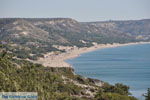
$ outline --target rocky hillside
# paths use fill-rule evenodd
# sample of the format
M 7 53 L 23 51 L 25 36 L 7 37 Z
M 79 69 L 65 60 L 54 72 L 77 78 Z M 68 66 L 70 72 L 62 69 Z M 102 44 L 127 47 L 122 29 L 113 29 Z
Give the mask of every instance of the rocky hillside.
M 74 46 L 81 47 L 85 47 L 92 46 L 93 42 L 100 43 L 125 43 L 130 42 L 145 41 L 149 41 L 150 39 L 150 20 L 148 19 L 144 20 L 126 21 L 117 21 L 95 22 L 79 22 L 73 19 L 67 18 L 26 18 L 28 19 L 22 18 L 1 18 L 0 21 L 0 43 L 4 46 L 1 48 L 6 48 L 9 52 L 13 52 L 13 54 L 19 58 L 24 58 L 35 59 L 44 55 L 41 55 L 47 52 L 53 51 L 66 52 L 62 50 L 59 50 L 52 45 Z
M 103 31 L 103 32 L 100 33 L 105 33 L 106 33 L 110 34 L 114 32 L 114 34 L 119 35 L 125 36 L 129 36 L 137 40 L 144 40 L 142 41 L 150 40 L 150 19 L 147 19 L 143 20 L 137 20 L 121 21 L 115 21 L 99 22 L 93 22 L 87 23 L 85 24 L 89 26 L 87 27 L 91 27 L 93 26 L 97 32 L 98 33 L 101 31 L 99 30 Z M 105 31 L 103 30 L 108 30 L 106 31 L 104 32 Z M 109 33 L 107 31 L 109 30 Z
M 95 79 L 87 78 L 86 78 L 82 76 L 74 74 L 73 69 L 71 68 L 57 68 L 45 67 L 41 65 L 37 64 L 34 64 L 28 61 L 24 60 L 20 60 L 12 58 L 11 59 L 11 54 L 5 53 L 1 51 L 0 52 L 0 92 L 37 92 L 38 94 L 38 100 L 138 100 L 130 95 L 129 91 L 129 87 L 125 85 L 117 83 L 118 84 L 112 85 Z

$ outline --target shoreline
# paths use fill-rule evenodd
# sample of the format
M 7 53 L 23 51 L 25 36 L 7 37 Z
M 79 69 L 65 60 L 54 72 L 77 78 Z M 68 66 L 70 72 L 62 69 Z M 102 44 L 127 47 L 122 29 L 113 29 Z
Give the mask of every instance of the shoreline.
M 37 59 L 39 60 L 33 61 L 32 62 L 41 64 L 46 67 L 69 67 L 73 68 L 74 67 L 70 64 L 66 62 L 66 60 L 75 58 L 81 55 L 81 54 L 90 52 L 101 49 L 108 48 L 113 48 L 123 46 L 133 45 L 144 44 L 150 44 L 150 42 L 136 42 L 132 43 L 128 43 L 122 44 L 117 43 L 109 44 L 97 44 L 91 47 L 76 48 L 72 50 L 68 51 L 64 53 L 57 54 L 53 54 L 52 52 L 45 54 L 45 56 L 46 57 L 42 58 Z

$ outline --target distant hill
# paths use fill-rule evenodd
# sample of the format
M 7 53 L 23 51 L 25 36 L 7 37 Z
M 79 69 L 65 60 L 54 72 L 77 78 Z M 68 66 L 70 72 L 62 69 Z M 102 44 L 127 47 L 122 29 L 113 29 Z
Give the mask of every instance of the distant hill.
M 59 50 L 52 45 L 74 46 L 81 47 L 85 47 L 92 46 L 94 41 L 95 42 L 100 44 L 101 43 L 126 43 L 131 42 L 146 41 L 150 41 L 150 19 L 139 20 L 119 21 L 114 21 L 92 22 L 79 22 L 73 19 L 69 18 L 1 18 L 0 21 L 0 41 L 3 47 L 1 48 L 4 48 L 11 52 L 13 52 L 16 56 L 20 58 L 24 58 L 35 59 L 40 56 L 44 53 L 52 51 L 56 51 L 65 52 L 61 50 Z

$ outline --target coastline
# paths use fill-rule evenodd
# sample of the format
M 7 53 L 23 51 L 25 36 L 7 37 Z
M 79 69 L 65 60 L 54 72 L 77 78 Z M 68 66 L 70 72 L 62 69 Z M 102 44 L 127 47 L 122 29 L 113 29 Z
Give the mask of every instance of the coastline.
M 81 54 L 94 51 L 99 49 L 110 48 L 118 47 L 123 46 L 133 45 L 142 44 L 150 44 L 150 42 L 136 42 L 132 43 L 128 43 L 122 44 L 117 43 L 109 44 L 97 44 L 91 47 L 76 48 L 71 50 L 64 53 L 56 54 L 52 54 L 51 52 L 44 55 L 46 56 L 44 58 L 40 58 L 36 61 L 32 61 L 32 62 L 41 64 L 45 66 L 46 67 L 70 67 L 72 68 L 73 66 L 66 62 L 66 60 L 78 57 Z

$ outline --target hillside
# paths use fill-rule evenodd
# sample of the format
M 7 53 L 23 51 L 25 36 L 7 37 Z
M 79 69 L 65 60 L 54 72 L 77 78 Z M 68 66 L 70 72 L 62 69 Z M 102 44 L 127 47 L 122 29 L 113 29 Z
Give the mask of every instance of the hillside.
M 117 83 L 114 86 L 104 82 L 95 79 L 87 78 L 84 77 L 79 75 L 74 74 L 73 69 L 71 68 L 57 68 L 45 67 L 41 65 L 32 63 L 24 60 L 20 60 L 12 58 L 11 59 L 11 54 L 3 53 L 5 52 L 0 52 L 0 92 L 37 92 L 38 94 L 38 100 L 138 100 L 130 95 L 129 91 L 129 87 L 125 85 Z
M 116 21 L 94 22 L 79 22 L 73 19 L 67 18 L 5 18 L 1 18 L 0 21 L 0 84 L 0 91 L 10 92 L 11 91 L 15 92 L 18 91 L 22 92 L 27 91 L 33 92 L 38 92 L 39 100 L 138 100 L 132 96 L 129 92 L 129 87 L 125 85 L 118 83 L 114 85 L 111 85 L 105 82 L 95 79 L 88 78 L 75 74 L 73 69 L 71 67 L 59 66 L 47 67 L 40 64 L 36 64 L 28 61 L 33 60 L 38 61 L 37 58 L 39 57 L 48 58 L 48 54 L 54 61 L 54 56 L 57 64 L 59 61 L 60 57 L 64 58 L 65 54 L 71 53 L 70 50 L 76 52 L 76 50 L 84 52 L 86 49 L 86 47 L 91 47 L 91 50 L 95 49 L 95 44 L 102 44 L 98 46 L 106 46 L 103 44 L 107 44 L 108 48 L 112 43 L 124 43 L 145 41 L 150 41 L 150 20 L 148 19 L 143 20 L 127 21 Z M 47 63 L 51 63 L 48 59 Z M 58 55 L 57 58 L 55 55 Z
M 0 21 L 0 43 L 3 44 L 3 48 L 10 52 L 13 52 L 14 56 L 16 56 L 19 58 L 26 59 L 26 58 L 30 59 L 35 60 L 39 57 L 43 57 L 43 54 L 53 51 L 61 52 L 65 52 L 65 50 L 61 50 L 57 48 L 53 45 L 61 46 L 82 47 L 88 47 L 93 45 L 93 43 L 103 44 L 110 43 L 125 43 L 132 42 L 145 41 L 149 41 L 150 39 L 150 20 L 148 19 L 142 20 L 120 21 L 116 21 L 94 22 L 79 22 L 73 19 L 69 18 L 1 18 Z

